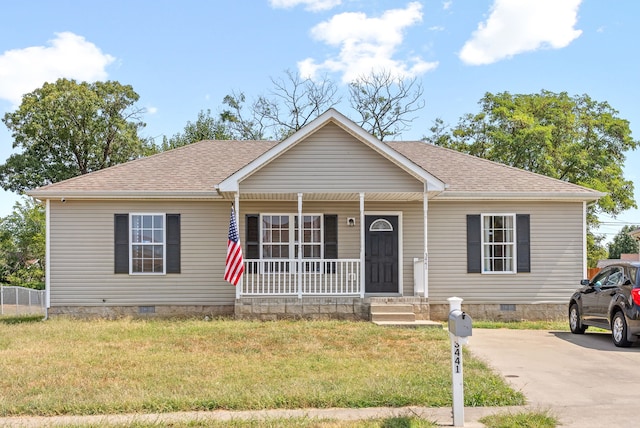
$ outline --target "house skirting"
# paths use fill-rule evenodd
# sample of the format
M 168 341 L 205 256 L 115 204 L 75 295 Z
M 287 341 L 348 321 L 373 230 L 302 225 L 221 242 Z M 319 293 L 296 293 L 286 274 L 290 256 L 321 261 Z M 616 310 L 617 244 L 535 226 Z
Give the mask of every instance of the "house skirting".
M 462 302 L 462 310 L 466 312 L 475 320 L 502 321 L 561 321 L 567 319 L 568 308 L 567 304 L 553 304 L 549 303 L 531 304 L 466 304 Z M 447 321 L 449 312 L 449 304 L 432 304 L 430 306 L 430 315 L 432 320 L 437 321 Z
M 75 318 L 101 318 L 112 319 L 128 317 L 135 318 L 182 318 L 203 317 L 207 316 L 212 318 L 233 315 L 234 311 L 234 305 L 149 305 L 147 306 L 58 306 L 49 308 L 48 313 L 48 317 L 65 316 L 69 316 Z
M 329 297 L 305 297 L 301 298 L 293 297 L 245 297 L 236 300 L 235 311 L 235 318 L 240 319 L 271 320 L 286 319 L 307 319 L 370 320 L 370 303 L 396 303 L 413 304 L 416 319 L 423 320 L 429 319 L 429 308 L 428 299 L 420 297 L 367 297 L 363 299 L 359 297 Z
M 154 318 L 231 317 L 252 320 L 307 319 L 370 320 L 370 304 L 411 304 L 417 320 L 448 321 L 449 305 L 429 303 L 429 299 L 421 297 L 333 297 L 245 297 L 237 299 L 234 305 L 160 305 L 138 306 L 59 306 L 48 308 L 49 317 L 66 316 L 77 318 L 102 318 L 111 319 L 127 317 L 136 318 Z M 467 304 L 463 302 L 462 309 L 475 320 L 513 321 L 528 320 L 567 320 L 567 304 Z

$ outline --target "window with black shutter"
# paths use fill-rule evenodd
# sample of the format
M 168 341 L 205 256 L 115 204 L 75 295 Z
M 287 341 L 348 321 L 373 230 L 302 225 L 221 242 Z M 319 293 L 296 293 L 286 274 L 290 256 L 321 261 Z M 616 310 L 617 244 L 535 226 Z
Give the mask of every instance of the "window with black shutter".
M 530 272 L 530 216 L 526 214 L 476 214 L 467 216 L 467 273 L 520 272 Z
M 181 265 L 180 214 L 114 214 L 114 273 L 149 274 L 180 273 Z

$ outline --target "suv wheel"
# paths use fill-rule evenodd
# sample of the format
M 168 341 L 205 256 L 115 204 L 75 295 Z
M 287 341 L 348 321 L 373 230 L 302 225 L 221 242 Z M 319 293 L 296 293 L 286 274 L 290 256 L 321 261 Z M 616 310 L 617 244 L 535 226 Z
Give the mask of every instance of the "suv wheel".
M 624 316 L 622 312 L 617 311 L 614 316 L 611 322 L 612 337 L 614 342 L 615 346 L 622 347 L 628 347 L 633 344 L 627 338 L 627 324 Z
M 570 306 L 569 315 L 569 319 L 570 329 L 572 333 L 577 334 L 583 334 L 587 327 L 581 324 L 579 311 L 578 306 L 575 302 Z

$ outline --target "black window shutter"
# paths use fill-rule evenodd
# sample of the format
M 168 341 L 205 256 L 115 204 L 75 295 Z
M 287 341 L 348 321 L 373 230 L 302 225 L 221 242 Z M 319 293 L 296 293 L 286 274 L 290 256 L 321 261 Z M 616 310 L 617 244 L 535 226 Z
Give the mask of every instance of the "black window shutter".
M 129 214 L 114 214 L 114 273 L 118 274 L 121 273 L 129 273 Z
M 517 272 L 530 272 L 530 214 L 517 214 L 516 217 L 517 252 Z
M 338 216 L 334 214 L 324 214 L 324 259 L 338 259 Z
M 477 215 L 467 215 L 467 273 L 481 273 L 481 217 L 478 213 Z
M 259 214 L 247 214 L 245 218 L 246 222 L 246 243 L 245 241 L 246 249 L 246 253 L 245 257 L 248 259 L 259 259 Z
M 180 214 L 166 214 L 166 273 L 181 273 L 181 245 Z

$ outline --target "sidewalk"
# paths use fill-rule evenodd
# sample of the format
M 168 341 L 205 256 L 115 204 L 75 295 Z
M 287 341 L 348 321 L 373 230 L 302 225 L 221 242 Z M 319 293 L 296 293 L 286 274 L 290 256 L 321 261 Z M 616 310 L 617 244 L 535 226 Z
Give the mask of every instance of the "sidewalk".
M 220 421 L 243 420 L 256 420 L 298 418 L 347 420 L 356 420 L 410 416 L 416 416 L 436 423 L 440 426 L 453 426 L 452 408 L 405 407 L 403 408 L 375 408 L 353 409 L 336 408 L 326 409 L 271 410 L 259 411 L 221 411 L 199 412 L 182 412 L 172 413 L 75 416 L 34 417 L 0 418 L 0 427 L 25 428 L 66 426 L 71 425 L 77 426 L 85 424 L 95 426 L 106 424 L 128 424 L 145 422 L 150 423 L 167 424 L 180 422 L 216 420 Z M 516 412 L 524 410 L 520 407 L 480 407 L 476 408 L 465 408 L 465 428 L 483 428 L 483 424 L 477 422 L 481 417 L 492 414 L 511 411 Z

